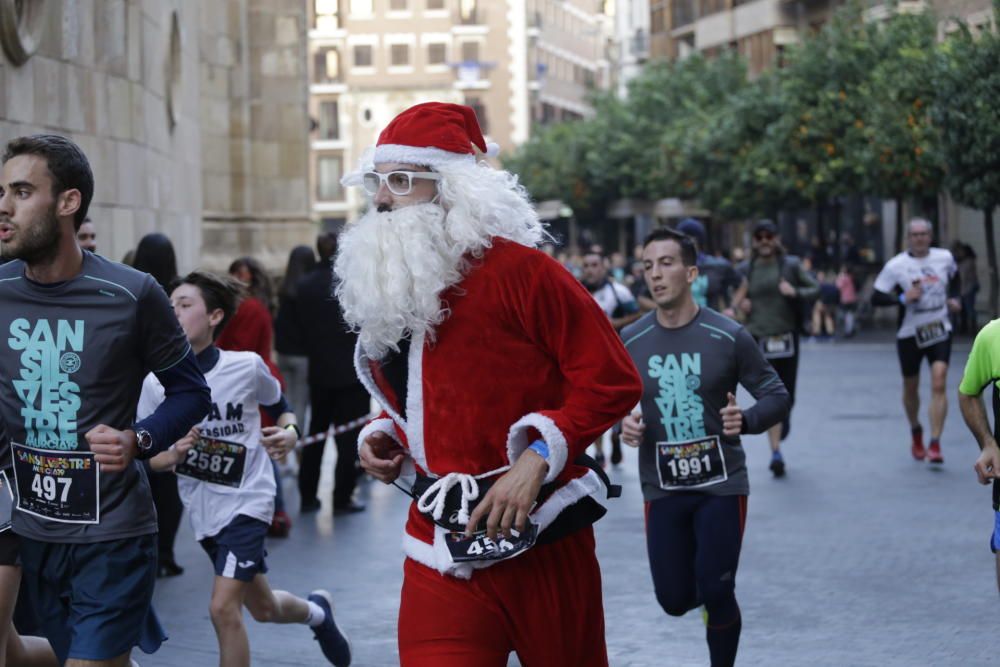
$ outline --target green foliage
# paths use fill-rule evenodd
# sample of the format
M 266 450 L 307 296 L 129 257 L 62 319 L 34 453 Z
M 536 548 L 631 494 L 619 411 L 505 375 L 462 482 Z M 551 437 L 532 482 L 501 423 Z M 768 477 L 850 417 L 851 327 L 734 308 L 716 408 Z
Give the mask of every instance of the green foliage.
M 931 110 L 938 99 L 936 26 L 932 16 L 925 14 L 900 14 L 886 24 L 880 35 L 880 57 L 870 76 L 869 95 L 874 101 L 861 116 L 867 146 L 862 158 L 870 192 L 895 199 L 903 199 L 936 192 L 940 189 L 944 175 L 944 158 L 938 126 L 931 121 Z
M 940 50 L 940 69 L 937 79 L 938 97 L 932 111 L 934 122 L 940 130 L 947 169 L 946 186 L 957 202 L 981 210 L 991 210 L 1000 205 L 1000 107 L 997 103 L 1000 98 L 1000 37 L 991 31 L 975 37 L 964 25 L 957 35 L 948 39 Z
M 722 218 L 742 218 L 775 213 L 778 209 L 823 203 L 835 197 L 866 192 L 900 200 L 939 191 L 943 181 L 959 202 L 978 208 L 1000 205 L 1000 60 L 1000 39 L 993 33 L 974 38 L 967 30 L 939 46 L 935 19 L 930 15 L 897 14 L 881 24 L 865 20 L 859 4 L 848 4 L 820 32 L 787 51 L 784 64 L 749 82 L 743 59 L 730 53 L 711 60 L 697 55 L 680 61 L 651 63 L 629 86 L 625 101 L 608 94 L 594 98 L 594 117 L 543 129 L 507 162 L 536 199 L 561 198 L 584 219 L 600 219 L 609 202 L 625 196 L 652 200 L 672 196 L 693 198 Z

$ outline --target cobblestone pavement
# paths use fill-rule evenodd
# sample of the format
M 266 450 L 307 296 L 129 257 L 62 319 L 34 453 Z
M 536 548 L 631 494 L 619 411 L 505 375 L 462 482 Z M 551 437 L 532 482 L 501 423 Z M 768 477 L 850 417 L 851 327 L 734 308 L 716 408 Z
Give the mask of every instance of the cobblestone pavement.
M 898 367 L 892 343 L 885 338 L 859 343 L 805 344 L 791 437 L 784 448 L 790 474 L 777 482 L 767 473 L 768 450 L 763 435 L 746 438 L 752 490 L 737 592 L 745 621 L 738 664 L 799 666 L 986 665 L 1000 662 L 993 621 L 999 605 L 987 543 L 992 521 L 989 490 L 976 484 L 972 470 L 977 448 L 964 427 L 953 398 L 970 345 L 956 343 L 948 389 L 952 409 L 942 441 L 946 464 L 938 470 L 910 459 L 908 430 L 901 410 Z M 398 665 L 395 637 L 402 558 L 399 544 L 407 498 L 394 488 L 371 482 L 363 488 L 368 511 L 334 520 L 326 506 L 321 514 L 297 518 L 290 539 L 270 541 L 271 585 L 304 594 L 315 587 L 329 587 L 336 600 L 338 620 L 351 637 L 358 667 Z M 612 666 L 708 665 L 703 624 L 697 612 L 680 619 L 666 617 L 655 603 L 648 571 L 634 452 L 628 452 L 624 465 L 610 473 L 625 485 L 625 494 L 598 525 L 599 556 L 603 568 L 609 656 Z M 212 576 L 208 561 L 194 542 L 186 522 L 178 539 L 178 560 L 188 569 L 184 576 L 160 583 L 155 605 L 172 638 L 156 656 L 136 656 L 143 666 L 201 667 L 216 664 L 216 642 L 207 611 Z M 325 665 L 309 631 L 302 626 L 261 626 L 247 617 L 255 665 Z M 331 460 L 325 461 L 323 484 L 329 489 Z M 298 496 L 289 480 L 290 504 L 294 510 Z M 929 391 L 925 369 L 922 392 Z

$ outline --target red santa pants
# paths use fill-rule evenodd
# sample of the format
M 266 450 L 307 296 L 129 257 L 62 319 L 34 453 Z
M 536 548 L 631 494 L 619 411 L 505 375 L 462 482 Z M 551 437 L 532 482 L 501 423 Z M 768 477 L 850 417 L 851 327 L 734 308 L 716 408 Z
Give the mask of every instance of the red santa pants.
M 443 575 L 408 558 L 405 562 L 398 627 L 400 658 L 402 667 L 506 667 L 510 651 L 516 651 L 523 667 L 607 667 L 601 580 L 592 527 L 588 527 L 553 543 L 536 547 L 516 558 L 473 573 L 470 581 Z

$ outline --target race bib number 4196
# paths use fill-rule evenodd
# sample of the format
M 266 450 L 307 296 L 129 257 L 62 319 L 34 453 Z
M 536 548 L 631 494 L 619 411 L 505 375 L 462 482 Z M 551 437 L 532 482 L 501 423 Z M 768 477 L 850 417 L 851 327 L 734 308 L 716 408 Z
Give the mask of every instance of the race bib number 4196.
M 100 522 L 100 471 L 93 452 L 38 449 L 11 442 L 15 482 L 17 489 L 17 510 L 46 519 L 63 523 L 86 524 L 96 524 Z
M 247 447 L 242 444 L 214 439 L 199 438 L 187 453 L 185 459 L 176 469 L 176 473 L 202 481 L 237 488 L 241 486 L 246 462 Z
M 665 490 L 686 490 L 705 487 L 725 482 L 728 478 L 724 456 L 718 436 L 710 436 L 681 442 L 656 442 L 657 468 L 661 487 Z
M 934 345 L 943 341 L 947 340 L 950 334 L 945 325 L 944 320 L 935 320 L 935 321 L 916 327 L 916 340 L 918 348 L 923 349 Z

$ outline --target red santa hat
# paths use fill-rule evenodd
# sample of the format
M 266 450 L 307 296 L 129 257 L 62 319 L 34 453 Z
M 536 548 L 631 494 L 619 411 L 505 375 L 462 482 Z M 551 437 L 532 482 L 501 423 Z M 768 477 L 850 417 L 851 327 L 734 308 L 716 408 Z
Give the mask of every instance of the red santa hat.
M 499 145 L 485 141 L 474 110 L 468 106 L 449 103 L 429 102 L 413 106 L 396 116 L 380 134 L 373 156 L 373 163 L 406 163 L 434 168 L 445 165 L 466 163 L 475 165 L 476 155 L 474 147 L 489 157 L 499 154 Z

